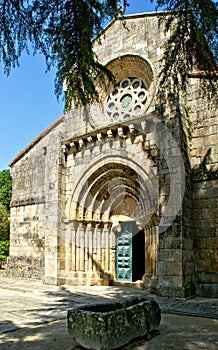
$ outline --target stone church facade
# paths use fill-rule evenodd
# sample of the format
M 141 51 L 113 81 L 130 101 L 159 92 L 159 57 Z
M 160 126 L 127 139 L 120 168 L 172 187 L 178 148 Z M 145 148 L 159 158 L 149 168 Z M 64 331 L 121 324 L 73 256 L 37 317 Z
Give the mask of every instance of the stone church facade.
M 125 17 L 125 24 L 119 19 L 112 21 L 93 44 L 100 62 L 111 69 L 116 78 L 116 86 L 109 86 L 107 92 L 100 92 L 100 102 L 86 108 L 77 109 L 72 106 L 72 110 L 59 118 L 10 162 L 13 181 L 13 191 L 11 205 L 10 257 L 7 264 L 6 273 L 11 276 L 38 278 L 49 284 L 98 285 L 136 285 L 155 293 L 168 296 L 187 297 L 195 295 L 216 297 L 218 293 L 218 128 L 217 110 L 209 109 L 199 93 L 199 76 L 194 72 L 190 74 L 186 102 L 172 107 L 168 114 L 159 117 L 156 112 L 156 88 L 163 47 L 167 37 L 158 21 L 162 14 L 152 13 Z

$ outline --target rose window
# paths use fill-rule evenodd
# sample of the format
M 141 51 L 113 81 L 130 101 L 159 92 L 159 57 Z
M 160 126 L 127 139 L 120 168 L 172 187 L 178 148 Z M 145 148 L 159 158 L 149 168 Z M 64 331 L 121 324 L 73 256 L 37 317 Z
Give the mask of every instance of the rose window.
M 111 121 L 119 121 L 143 115 L 145 109 L 145 105 L 147 98 L 148 90 L 147 92 L 146 84 L 140 79 L 134 77 L 130 77 L 124 79 L 118 84 L 114 90 L 108 97 L 104 105 L 105 114 L 109 117 Z

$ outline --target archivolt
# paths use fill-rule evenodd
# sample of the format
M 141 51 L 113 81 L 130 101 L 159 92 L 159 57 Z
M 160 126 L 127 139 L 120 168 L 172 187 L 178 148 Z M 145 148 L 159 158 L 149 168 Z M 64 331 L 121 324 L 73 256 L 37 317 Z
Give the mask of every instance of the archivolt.
M 125 215 L 135 219 L 143 216 L 145 217 L 152 214 L 155 201 L 157 198 L 156 189 L 157 191 L 156 177 L 148 167 L 142 166 L 130 159 L 111 156 L 92 165 L 82 174 L 74 189 L 70 209 L 70 217 L 76 220 L 106 222 L 110 221 L 111 215 Z
M 116 77 L 116 81 L 118 82 L 125 78 L 129 76 L 135 76 L 143 80 L 145 80 L 147 87 L 149 88 L 154 79 L 154 74 L 151 63 L 146 59 L 145 58 L 138 55 L 132 54 L 129 53 L 115 58 L 109 62 L 107 63 L 106 67 L 111 70 L 115 77 Z

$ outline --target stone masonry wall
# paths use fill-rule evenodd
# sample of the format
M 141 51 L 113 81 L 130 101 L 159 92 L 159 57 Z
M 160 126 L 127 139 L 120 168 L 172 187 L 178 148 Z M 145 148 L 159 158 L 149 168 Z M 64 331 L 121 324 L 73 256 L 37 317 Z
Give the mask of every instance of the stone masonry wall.
M 38 278 L 43 279 L 44 273 L 44 252 L 45 246 L 44 241 L 45 237 L 45 233 L 43 225 L 44 221 L 44 213 L 45 207 L 43 203 L 29 205 L 16 207 L 11 208 L 11 217 L 10 240 L 10 256 L 7 267 L 7 274 L 9 275 L 23 277 Z
M 175 116 L 172 118 L 166 118 L 163 122 L 166 128 L 162 127 L 158 135 L 160 147 L 160 153 L 158 163 L 159 186 L 160 194 L 160 202 L 159 213 L 160 217 L 159 234 L 159 267 L 158 271 L 159 279 L 157 289 L 158 294 L 167 296 L 172 295 L 176 297 L 184 297 L 190 294 L 188 283 L 185 286 L 184 281 L 186 277 L 186 273 L 185 268 L 187 263 L 185 253 L 186 238 L 183 224 L 183 217 L 187 203 L 186 191 L 185 193 L 187 170 L 186 163 L 182 148 L 181 116 L 176 115 L 174 110 Z
M 43 224 L 44 220 L 45 198 L 44 177 L 45 157 L 43 156 L 44 150 L 36 144 L 36 147 L 24 156 L 12 169 L 13 188 L 11 205 L 10 224 L 10 258 L 6 273 L 9 274 L 27 277 L 43 278 L 44 270 L 44 238 L 45 234 Z
M 138 55 L 148 61 L 154 73 L 154 85 L 149 92 L 149 97 L 151 100 L 150 110 L 154 110 L 155 102 L 153 98 L 155 94 L 156 77 L 160 68 L 160 58 L 163 53 L 163 46 L 166 39 L 166 33 L 164 35 L 163 24 L 159 24 L 159 16 L 152 13 L 140 16 L 130 16 L 126 18 L 124 23 L 119 19 L 108 26 L 101 36 L 101 41 L 95 40 L 93 44 L 94 50 L 96 53 L 101 64 L 106 65 L 113 60 L 124 55 Z M 88 110 L 83 108 L 76 110 L 72 105 L 72 110 L 66 115 L 65 122 L 65 131 L 66 139 L 78 135 L 82 135 L 89 132 L 93 129 L 88 122 L 89 116 Z M 126 68 L 126 66 L 121 64 L 119 68 L 120 72 Z M 119 31 L 119 41 L 117 38 L 117 34 Z M 131 67 L 129 67 L 129 72 L 131 75 Z
M 132 16 L 126 17 L 124 23 L 122 20 L 118 20 L 111 25 L 108 26 L 101 36 L 101 42 L 100 45 L 97 39 L 94 44 L 94 49 L 101 63 L 105 65 L 113 59 L 126 54 L 137 54 L 147 59 L 151 62 L 156 74 L 158 73 L 160 63 L 159 61 L 160 57 L 163 53 L 163 45 L 166 38 L 163 28 L 163 23 L 159 25 L 159 16 L 153 13 L 140 16 Z M 117 38 L 117 33 L 119 33 L 119 41 Z
M 90 112 L 88 108 L 72 109 L 69 113 L 48 129 L 37 139 L 12 163 L 13 193 L 11 205 L 11 245 L 7 273 L 11 275 L 38 278 L 42 279 L 47 283 L 63 283 L 75 279 L 79 284 L 87 280 L 95 282 L 103 277 L 102 273 L 88 257 L 88 251 L 83 249 L 84 241 L 92 236 L 99 237 L 102 231 L 111 239 L 111 252 L 102 250 L 102 255 L 92 247 L 95 263 L 100 261 L 108 276 L 115 277 L 115 245 L 114 238 L 107 223 L 103 229 L 94 225 L 101 218 L 97 216 L 83 226 L 84 212 L 77 223 L 72 213 L 77 205 L 80 211 L 80 197 L 73 203 L 73 195 L 78 192 L 76 185 L 83 181 L 81 177 L 92 173 L 91 164 L 97 169 L 99 164 L 106 166 L 109 159 L 112 164 L 118 162 L 127 166 L 136 159 L 137 167 L 148 173 L 147 181 L 152 173 L 157 180 L 158 196 L 154 198 L 156 222 L 159 220 L 159 238 L 155 238 L 154 261 L 155 269 L 144 269 L 154 282 L 153 289 L 163 295 L 173 295 L 177 297 L 187 297 L 194 294 L 205 296 L 217 296 L 218 292 L 218 122 L 216 110 L 207 108 L 207 104 L 199 95 L 199 79 L 191 75 L 189 89 L 184 103 L 163 119 L 161 125 L 162 133 L 155 135 L 156 131 L 155 91 L 166 34 L 157 14 L 127 16 L 124 23 L 119 19 L 111 23 L 101 35 L 101 43 L 96 39 L 93 45 L 100 62 L 105 65 L 110 63 L 119 77 L 130 76 L 139 74 L 141 80 L 148 71 L 151 84 L 148 93 L 149 105 L 145 119 L 146 123 L 145 137 L 120 137 L 115 127 L 111 132 L 115 139 L 105 142 L 111 135 L 107 124 L 98 139 L 98 128 L 89 123 Z M 176 142 L 176 147 L 167 136 L 165 126 Z M 177 172 L 182 162 L 184 166 L 184 177 Z M 73 250 L 75 240 L 78 240 L 77 251 Z M 179 192 L 184 185 L 184 194 Z M 149 130 L 150 123 L 154 129 Z M 153 231 L 158 232 L 157 225 Z M 131 61 L 130 56 L 136 56 Z M 122 58 L 125 54 L 128 59 Z M 125 130 L 129 129 L 126 123 Z
M 187 96 L 187 103 L 189 107 L 189 117 L 192 122 L 191 131 L 191 159 L 193 190 L 193 209 L 192 213 L 193 223 L 193 246 L 194 250 L 195 282 L 196 294 L 202 296 L 209 296 L 216 297 L 218 294 L 218 256 L 217 252 L 218 246 L 218 119 L 216 107 L 207 108 L 207 103 L 199 95 L 199 79 L 193 77 L 190 80 L 190 95 Z
M 10 221 L 11 225 L 10 236 L 10 256 L 7 267 L 7 274 L 12 275 L 36 278 L 43 278 L 45 274 L 57 277 L 57 269 L 54 268 L 57 263 L 57 238 L 58 217 L 57 213 L 58 209 L 58 149 L 61 148 L 61 140 L 60 133 L 62 124 L 57 123 L 56 127 L 50 130 L 31 147 L 28 150 L 19 160 L 12 165 L 13 191 L 11 205 L 11 212 Z
M 66 279 L 69 283 L 79 284 L 94 283 L 104 283 L 103 279 L 115 279 L 115 237 L 106 220 L 102 227 L 100 225 L 101 220 L 98 213 L 93 212 L 93 216 L 89 218 L 84 216 L 83 211 L 80 215 L 80 210 L 75 208 L 80 204 L 74 196 L 76 192 L 82 194 L 84 190 L 80 183 L 88 184 L 93 172 L 102 167 L 106 167 L 107 163 L 118 166 L 123 165 L 128 163 L 137 166 L 141 169 L 142 165 L 148 177 L 147 181 L 149 182 L 149 176 L 153 177 L 156 172 L 156 165 L 143 148 L 144 141 L 141 135 L 136 136 L 131 139 L 130 136 L 119 137 L 114 129 L 114 138 L 106 138 L 107 130 L 102 130 L 102 136 L 104 133 L 103 142 L 96 141 L 79 150 L 74 154 L 72 149 L 68 148 L 65 167 L 66 171 L 66 198 L 65 196 L 66 210 L 63 220 L 66 225 L 66 244 L 62 248 L 61 260 L 62 272 L 62 277 Z M 109 242 L 105 247 L 103 242 L 104 239 Z
M 194 182 L 193 187 L 193 223 L 194 245 L 195 280 L 196 288 L 196 294 L 202 296 L 212 296 L 214 297 L 218 295 L 218 179 L 214 180 Z
M 186 178 L 184 182 L 185 190 L 181 209 L 170 227 L 165 232 L 160 234 L 159 269 L 159 289 L 162 293 L 171 294 L 174 288 L 174 295 L 186 297 L 195 293 L 194 283 L 198 292 L 197 284 L 200 283 L 197 265 L 198 263 L 196 244 L 201 235 L 196 237 L 195 223 L 192 219 L 192 215 L 195 211 L 196 200 L 195 202 L 196 191 L 192 181 L 196 178 L 192 176 L 196 168 L 201 172 L 202 164 L 206 164 L 209 171 L 213 173 L 217 166 L 217 117 L 215 112 L 208 112 L 204 101 L 198 97 L 199 85 L 197 79 L 190 79 L 190 90 L 187 94 L 187 100 L 181 108 L 177 121 L 173 127 L 173 120 L 172 116 L 178 114 L 174 111 L 166 122 L 180 148 L 185 168 Z M 96 40 L 94 44 L 94 48 L 101 63 L 106 64 L 118 57 L 129 54 L 138 55 L 146 59 L 151 65 L 154 72 L 154 81 L 160 68 L 160 58 L 163 52 L 163 46 L 166 39 L 163 29 L 158 23 L 159 17 L 153 15 L 131 16 L 125 19 L 125 27 L 120 19 L 108 26 L 102 34 L 100 43 Z M 160 199 L 160 216 L 164 213 L 170 193 L 170 172 L 162 157 L 159 163 Z M 76 116 L 76 124 L 72 123 L 72 114 L 67 117 L 66 122 L 69 136 L 92 130 L 86 121 L 86 115 L 81 111 L 80 119 L 81 123 L 79 124 L 79 115 Z M 210 209 L 215 199 L 214 216 L 217 211 L 216 192 L 214 191 L 208 204 Z M 215 219 L 209 223 L 215 231 L 218 223 Z M 198 222 L 198 228 L 202 233 L 204 230 L 204 224 Z M 208 274 L 205 282 L 212 274 L 211 283 L 213 283 L 216 273 Z M 121 62 L 120 71 L 127 68 Z M 154 98 L 150 110 L 154 109 Z M 182 185 L 178 182 L 174 189 L 176 193 L 176 186 Z M 208 240 L 212 235 L 208 233 Z M 119 40 L 116 38 L 119 31 Z M 194 188 L 194 197 L 191 195 Z M 173 152 L 168 156 L 173 157 Z M 174 206 L 179 204 L 174 202 Z M 192 253 L 195 248 L 195 254 Z

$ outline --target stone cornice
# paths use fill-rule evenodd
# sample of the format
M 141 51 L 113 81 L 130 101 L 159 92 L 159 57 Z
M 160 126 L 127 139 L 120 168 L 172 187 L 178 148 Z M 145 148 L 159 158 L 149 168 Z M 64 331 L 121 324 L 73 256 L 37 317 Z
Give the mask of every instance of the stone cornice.
M 106 141 L 119 138 L 120 139 L 125 139 L 129 137 L 134 139 L 137 135 L 146 135 L 146 120 L 154 117 L 153 113 L 145 117 L 147 118 L 142 118 L 131 120 L 127 122 L 121 123 L 100 128 L 101 129 L 96 129 L 86 134 L 80 135 L 64 141 L 62 145 L 62 149 L 63 153 L 67 153 L 71 151 L 75 154 L 81 151 L 90 145 L 94 143 L 102 144 Z
M 12 200 L 10 204 L 10 206 L 11 208 L 16 207 L 31 205 L 38 204 L 44 204 L 45 202 L 45 198 L 43 195 L 42 197 L 34 198 L 30 198 L 19 200 Z

